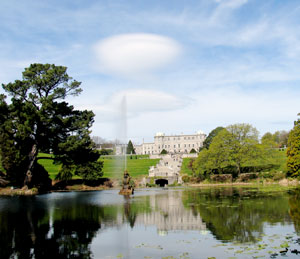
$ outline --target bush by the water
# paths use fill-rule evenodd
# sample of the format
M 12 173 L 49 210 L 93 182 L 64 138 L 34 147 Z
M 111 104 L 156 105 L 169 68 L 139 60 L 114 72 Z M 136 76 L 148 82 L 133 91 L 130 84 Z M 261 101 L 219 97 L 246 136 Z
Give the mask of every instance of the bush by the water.
M 217 175 L 212 175 L 210 176 L 210 180 L 214 182 L 221 182 L 223 183 L 228 182 L 232 182 L 232 175 L 230 174 L 215 174 Z
M 258 173 L 243 173 L 239 175 L 237 179 L 238 182 L 247 182 L 251 180 L 259 178 L 258 177 Z

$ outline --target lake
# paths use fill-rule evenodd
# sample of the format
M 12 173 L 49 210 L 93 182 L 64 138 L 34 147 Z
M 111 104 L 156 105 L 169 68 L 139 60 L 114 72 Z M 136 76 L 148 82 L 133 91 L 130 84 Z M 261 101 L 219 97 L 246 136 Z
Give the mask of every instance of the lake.
M 118 190 L 109 190 L 89 192 L 60 192 L 31 197 L 0 197 L 0 258 L 145 258 L 166 258 L 170 259 L 205 258 L 300 258 L 300 190 L 296 189 L 243 187 L 244 188 L 225 187 L 221 188 L 186 188 L 164 189 L 160 188 L 138 189 L 132 197 L 124 197 L 118 194 Z

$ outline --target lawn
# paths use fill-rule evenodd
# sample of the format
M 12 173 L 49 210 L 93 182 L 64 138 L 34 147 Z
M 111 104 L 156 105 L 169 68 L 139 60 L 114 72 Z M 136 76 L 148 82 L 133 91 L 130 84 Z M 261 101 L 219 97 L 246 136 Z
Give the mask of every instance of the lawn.
M 158 163 L 159 159 L 150 159 L 146 157 L 141 156 L 137 156 L 133 155 L 131 160 L 130 156 L 127 157 L 127 169 L 130 175 L 135 178 L 137 177 L 144 176 L 148 175 L 148 171 L 150 166 L 154 166 Z M 108 156 L 106 157 L 101 157 L 101 160 L 105 162 L 104 163 L 103 172 L 104 172 L 103 177 L 114 178 L 118 178 L 123 174 L 125 166 L 125 162 L 124 157 L 117 156 L 111 157 L 113 156 Z
M 132 177 L 138 177 L 143 176 L 148 174 L 149 167 L 157 164 L 160 159 L 149 159 L 149 156 L 145 155 L 137 156 L 133 155 L 127 157 L 127 169 Z M 125 165 L 124 157 L 118 156 L 101 156 L 100 160 L 104 161 L 103 172 L 103 177 L 112 178 L 118 178 L 122 175 L 124 171 Z M 48 172 L 51 179 L 55 179 L 55 177 L 59 171 L 60 165 L 53 164 L 53 160 L 49 159 L 38 159 L 39 163 L 45 167 Z M 41 157 L 51 157 L 51 154 L 42 153 L 38 155 Z
M 39 164 L 41 164 L 48 172 L 51 179 L 55 179 L 55 177 L 57 174 L 60 168 L 60 165 L 57 165 L 53 164 L 53 160 L 49 159 L 38 159 Z M 50 154 L 43 153 L 39 153 L 38 157 L 52 157 L 52 155 Z
M 183 176 L 184 174 L 191 175 L 192 175 L 192 171 L 189 167 L 188 169 L 188 165 L 190 161 L 191 160 L 196 158 L 183 158 L 183 159 L 181 170 L 180 172 Z

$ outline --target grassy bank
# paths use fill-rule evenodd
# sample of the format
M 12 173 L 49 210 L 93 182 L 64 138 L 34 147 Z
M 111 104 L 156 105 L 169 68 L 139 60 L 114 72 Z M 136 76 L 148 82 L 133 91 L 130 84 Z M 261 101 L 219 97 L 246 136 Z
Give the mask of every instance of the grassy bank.
M 157 164 L 160 159 L 149 159 L 149 155 L 127 156 L 127 168 L 129 172 L 132 177 L 139 177 L 144 176 L 148 174 L 149 167 Z M 103 156 L 99 159 L 104 162 L 103 169 L 103 177 L 112 178 L 119 178 L 123 174 L 125 165 L 124 157 L 120 156 Z M 55 177 L 60 169 L 60 165 L 54 165 L 52 159 L 39 159 L 39 164 L 43 165 L 48 172 L 51 179 L 55 179 Z M 50 154 L 41 153 L 39 156 L 42 157 L 48 157 L 52 158 Z
M 53 160 L 51 159 L 39 159 L 38 162 L 40 164 L 47 170 L 51 179 L 54 180 L 61 166 L 59 165 L 53 164 Z M 51 154 L 41 153 L 40 152 L 39 157 L 47 157 L 51 158 L 52 156 Z
M 150 166 L 154 166 L 158 163 L 159 159 L 150 159 L 146 157 L 142 156 L 137 156 L 133 155 L 135 156 L 128 156 L 127 159 L 127 169 L 132 177 L 134 177 L 134 178 L 148 175 L 148 171 Z M 112 178 L 110 179 L 118 178 L 123 174 L 125 166 L 125 162 L 124 157 L 116 156 L 113 157 L 109 156 L 103 156 L 105 157 L 101 157 L 101 160 L 105 162 L 104 163 L 103 172 L 104 172 L 103 177 Z

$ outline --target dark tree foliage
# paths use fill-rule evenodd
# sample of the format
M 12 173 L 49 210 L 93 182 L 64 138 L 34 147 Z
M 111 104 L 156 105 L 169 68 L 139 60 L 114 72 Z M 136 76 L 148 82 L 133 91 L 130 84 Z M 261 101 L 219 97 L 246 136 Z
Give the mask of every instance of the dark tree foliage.
M 126 154 L 136 154 L 133 144 L 131 140 L 129 140 L 126 151 Z
M 195 148 L 191 149 L 190 153 L 192 154 L 193 153 L 197 153 L 195 149 L 193 149 Z
M 76 96 L 81 92 L 80 85 L 81 83 L 71 78 L 66 71 L 66 67 L 47 64 L 32 64 L 29 68 L 25 68 L 22 80 L 16 80 L 15 82 L 1 85 L 7 94 L 11 96 L 10 104 L 6 103 L 4 94 L 0 98 L 0 108 L 1 112 L 0 119 L 0 153 L 2 164 L 7 177 L 12 183 L 20 186 L 25 185 L 29 187 L 36 186 L 38 182 L 43 182 L 44 177 L 40 177 L 40 172 L 44 170 L 38 170 L 38 152 L 53 152 L 55 162 L 62 165 L 59 175 L 60 178 L 70 178 L 73 173 L 89 179 L 102 176 L 102 163 L 97 161 L 99 156 L 89 135 L 89 129 L 92 125 L 94 116 L 93 112 L 85 110 L 83 111 L 75 110 L 73 106 L 63 100 L 68 96 Z
M 298 177 L 300 174 L 300 119 L 298 119 L 298 120 L 294 122 L 294 126 L 292 130 L 290 132 L 288 140 L 287 157 L 288 176 Z M 300 115 L 299 113 L 298 116 Z
M 164 149 L 163 149 L 160 154 L 168 154 L 168 152 Z
M 101 149 L 100 151 L 99 149 L 99 154 L 103 156 L 104 155 L 111 155 L 115 152 L 111 149 Z
M 203 148 L 209 149 L 209 147 L 214 137 L 216 137 L 220 131 L 224 129 L 223 127 L 218 127 L 216 128 L 210 132 L 206 139 L 204 140 L 203 144 Z

